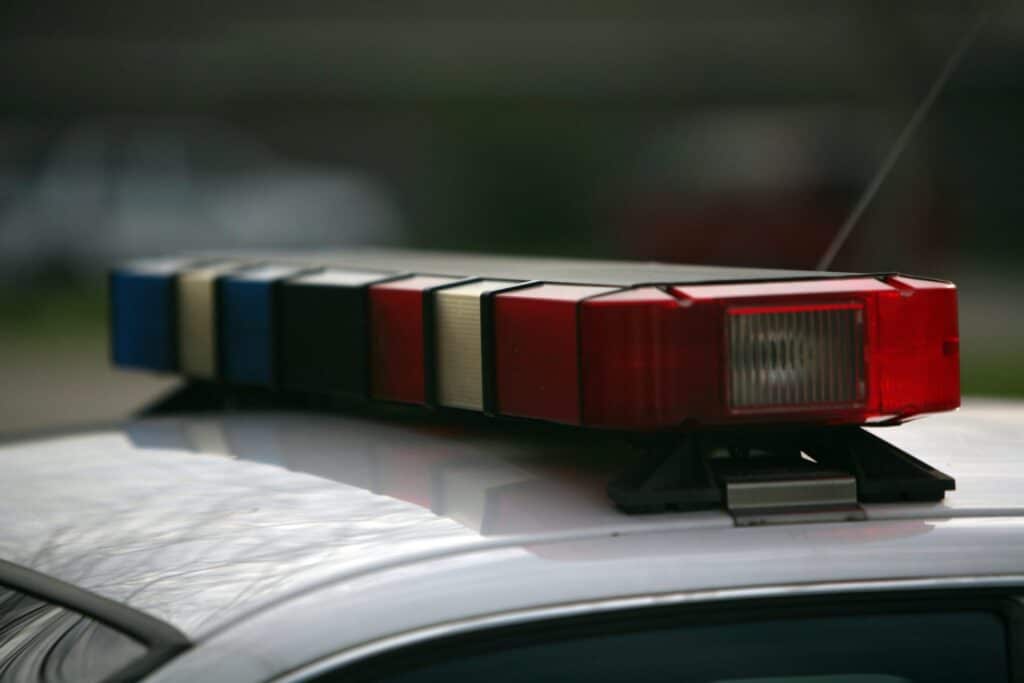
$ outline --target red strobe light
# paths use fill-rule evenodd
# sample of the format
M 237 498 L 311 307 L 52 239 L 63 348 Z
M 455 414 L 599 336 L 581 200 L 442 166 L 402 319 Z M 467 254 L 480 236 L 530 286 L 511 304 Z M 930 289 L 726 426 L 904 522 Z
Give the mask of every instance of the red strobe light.
M 423 298 L 428 289 L 458 281 L 454 278 L 431 276 L 414 276 L 374 285 L 369 288 L 370 319 L 371 395 L 375 399 L 421 404 L 425 402 L 425 376 Z
M 645 288 L 585 301 L 580 330 L 583 353 L 583 423 L 594 426 L 630 428 L 664 428 L 685 423 L 704 424 L 781 421 L 828 423 L 863 423 L 955 408 L 959 405 L 959 355 L 956 290 L 952 284 L 892 276 L 884 280 L 865 278 L 727 285 L 699 285 L 661 289 Z

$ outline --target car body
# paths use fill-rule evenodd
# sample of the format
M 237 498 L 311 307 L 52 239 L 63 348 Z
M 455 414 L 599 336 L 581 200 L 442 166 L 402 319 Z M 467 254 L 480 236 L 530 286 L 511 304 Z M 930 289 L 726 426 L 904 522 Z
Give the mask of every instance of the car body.
M 813 612 L 855 598 L 862 606 L 912 598 L 938 601 L 964 596 L 1024 594 L 1024 459 L 1024 403 L 966 400 L 963 410 L 870 431 L 956 478 L 956 488 L 939 503 L 864 504 L 865 521 L 738 526 L 726 509 L 634 515 L 618 511 L 605 494 L 608 479 L 637 459 L 637 451 L 613 435 L 588 430 L 437 418 L 417 412 L 245 410 L 158 414 L 71 435 L 49 435 L 0 446 L 4 495 L 0 497 L 0 519 L 20 521 L 0 531 L 0 557 L 39 576 L 53 578 L 164 624 L 180 637 L 179 647 L 145 681 L 303 681 L 432 644 L 534 624 L 573 624 L 591 617 L 711 608 L 723 614 L 747 604 L 806 604 Z

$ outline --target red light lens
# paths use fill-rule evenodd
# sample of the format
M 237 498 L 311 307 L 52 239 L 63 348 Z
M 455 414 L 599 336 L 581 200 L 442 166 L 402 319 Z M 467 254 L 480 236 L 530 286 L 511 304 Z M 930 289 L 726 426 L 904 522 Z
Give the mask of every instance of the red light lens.
M 455 278 L 427 276 L 415 276 L 371 286 L 369 290 L 371 349 L 371 395 L 377 399 L 420 404 L 425 403 L 423 297 L 426 289 L 455 282 Z
M 494 299 L 495 326 L 494 331 L 497 410 L 501 414 L 575 424 L 581 423 L 579 343 L 577 314 L 580 302 L 589 297 L 615 292 L 615 288 L 543 284 L 496 295 Z
M 588 300 L 582 304 L 580 327 L 582 376 L 582 408 L 585 425 L 630 429 L 652 429 L 680 425 L 704 400 L 714 400 L 719 383 L 709 371 L 717 362 L 706 363 L 703 358 L 717 359 L 719 350 L 703 332 L 707 330 L 695 320 L 689 320 L 678 299 L 659 289 L 651 287 L 616 293 Z
M 930 281 L 897 276 L 885 280 L 897 290 L 878 297 L 877 310 L 877 335 L 871 355 L 874 379 L 877 389 L 878 413 L 905 416 L 954 409 L 960 405 L 959 342 L 956 287 L 952 283 Z
M 671 428 L 689 423 L 706 425 L 779 421 L 852 424 L 950 409 L 959 406 L 959 355 L 956 290 L 952 284 L 893 277 L 886 279 L 862 278 L 727 285 L 672 287 L 667 292 L 650 287 L 585 300 L 581 316 L 582 404 L 585 425 L 629 429 Z

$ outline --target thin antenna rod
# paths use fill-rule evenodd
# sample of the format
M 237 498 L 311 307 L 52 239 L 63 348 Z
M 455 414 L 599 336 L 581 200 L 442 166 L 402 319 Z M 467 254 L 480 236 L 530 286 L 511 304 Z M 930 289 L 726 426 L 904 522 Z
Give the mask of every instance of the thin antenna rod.
M 974 24 L 961 39 L 956 48 L 949 57 L 932 85 L 897 138 L 878 170 L 856 203 L 817 264 L 816 270 L 828 269 L 845 243 L 914 135 L 918 127 L 925 118 L 952 75 L 992 14 L 992 10 L 984 10 Z

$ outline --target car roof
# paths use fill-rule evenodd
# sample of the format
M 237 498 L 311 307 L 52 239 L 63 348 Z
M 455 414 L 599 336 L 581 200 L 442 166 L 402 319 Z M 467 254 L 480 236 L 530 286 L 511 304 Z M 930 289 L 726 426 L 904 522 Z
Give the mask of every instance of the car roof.
M 606 434 L 577 430 L 510 430 L 500 423 L 468 424 L 433 419 L 279 412 L 212 413 L 140 419 L 74 436 L 53 436 L 0 447 L 0 465 L 7 492 L 0 499 L 0 518 L 20 520 L 0 531 L 0 557 L 138 609 L 175 626 L 196 641 L 311 617 L 341 619 L 330 632 L 335 645 L 366 640 L 370 622 L 348 615 L 376 614 L 373 628 L 400 631 L 431 618 L 450 619 L 490 610 L 516 610 L 575 600 L 768 585 L 977 576 L 1012 576 L 1024 565 L 1024 458 L 1024 404 L 968 400 L 962 411 L 872 431 L 957 479 L 957 488 L 941 503 L 865 505 L 869 521 L 737 529 L 729 515 L 719 510 L 629 516 L 614 509 L 603 491 L 609 477 L 636 458 L 636 453 Z M 406 607 L 442 596 L 447 607 L 417 610 Z

